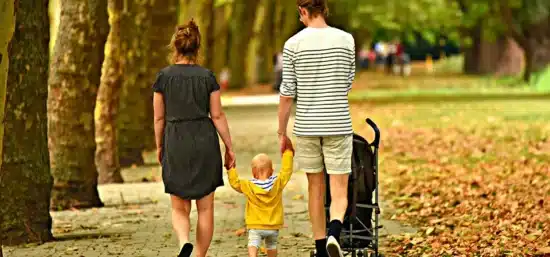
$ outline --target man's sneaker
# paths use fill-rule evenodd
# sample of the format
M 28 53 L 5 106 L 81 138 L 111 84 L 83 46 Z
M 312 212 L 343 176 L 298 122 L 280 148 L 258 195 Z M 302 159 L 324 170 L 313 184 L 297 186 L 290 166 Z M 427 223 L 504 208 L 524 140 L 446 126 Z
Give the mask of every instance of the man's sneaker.
M 333 236 L 329 236 L 327 240 L 327 245 L 326 247 L 328 254 L 329 257 L 344 257 L 342 251 L 338 242 Z

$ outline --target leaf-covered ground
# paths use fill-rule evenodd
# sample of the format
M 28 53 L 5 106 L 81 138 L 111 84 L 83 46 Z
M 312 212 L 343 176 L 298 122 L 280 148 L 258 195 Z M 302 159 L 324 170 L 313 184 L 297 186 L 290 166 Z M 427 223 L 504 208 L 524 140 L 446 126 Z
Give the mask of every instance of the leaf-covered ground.
M 418 234 L 400 236 L 384 239 L 388 256 L 550 256 L 550 102 L 546 100 L 510 100 L 481 102 L 396 104 L 377 106 L 366 104 L 353 106 L 354 123 L 359 133 L 371 138 L 373 133 L 361 121 L 366 117 L 371 117 L 380 125 L 383 134 L 380 160 L 382 197 L 397 209 L 395 213 L 384 213 L 393 219 L 412 224 L 420 229 Z

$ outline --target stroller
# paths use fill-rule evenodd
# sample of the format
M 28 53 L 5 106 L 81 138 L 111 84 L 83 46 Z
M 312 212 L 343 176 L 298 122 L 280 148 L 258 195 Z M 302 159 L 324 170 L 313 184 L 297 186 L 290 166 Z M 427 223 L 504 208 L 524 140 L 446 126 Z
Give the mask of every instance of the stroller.
M 378 203 L 378 150 L 380 139 L 380 132 L 377 126 L 371 119 L 366 119 L 367 124 L 371 126 L 375 133 L 375 137 L 372 143 L 370 143 L 362 137 L 356 134 L 353 135 L 352 173 L 349 178 L 348 193 L 348 206 L 344 220 L 344 225 L 340 239 L 340 245 L 345 256 L 351 255 L 353 257 L 380 257 L 384 256 L 379 252 L 379 234 L 378 230 L 383 227 L 379 225 L 380 209 Z M 330 183 L 327 183 L 326 189 L 325 208 L 327 220 L 327 228 L 329 223 L 330 193 Z M 310 251 L 310 256 L 315 257 L 314 251 Z M 329 175 L 325 175 L 327 180 Z M 375 214 L 373 218 L 373 209 Z

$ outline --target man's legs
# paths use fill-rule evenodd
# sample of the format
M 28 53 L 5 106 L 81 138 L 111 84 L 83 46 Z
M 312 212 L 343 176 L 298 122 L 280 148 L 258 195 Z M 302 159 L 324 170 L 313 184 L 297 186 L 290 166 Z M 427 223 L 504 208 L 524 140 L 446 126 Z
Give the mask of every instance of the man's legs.
M 351 172 L 351 163 L 353 138 L 352 134 L 347 136 L 341 136 L 323 137 L 322 144 L 324 158 L 324 162 L 329 178 L 331 197 L 330 216 L 330 220 L 327 243 L 327 252 L 330 257 L 343 257 L 339 244 L 340 235 L 344 218 L 348 204 L 348 179 Z
M 308 183 L 308 193 L 309 201 L 308 203 L 310 220 L 312 224 L 313 236 L 315 240 L 325 239 L 326 235 L 326 219 L 324 207 L 325 189 L 325 180 L 323 171 L 318 173 L 307 173 Z
M 325 180 L 323 170 L 323 158 L 322 154 L 321 141 L 320 137 L 297 137 L 296 146 L 296 159 L 300 169 L 306 172 L 308 180 L 308 189 L 309 201 L 308 203 L 310 220 L 312 225 L 313 235 L 316 247 L 316 257 L 327 257 L 326 246 L 326 222 L 324 206 L 325 190 Z

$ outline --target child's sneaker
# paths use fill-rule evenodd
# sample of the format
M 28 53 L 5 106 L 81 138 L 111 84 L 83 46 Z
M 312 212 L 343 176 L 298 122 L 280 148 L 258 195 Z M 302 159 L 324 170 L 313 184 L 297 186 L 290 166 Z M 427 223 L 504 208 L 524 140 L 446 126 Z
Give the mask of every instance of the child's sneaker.
M 344 257 L 342 251 L 338 242 L 333 236 L 329 236 L 327 240 L 327 244 L 326 247 L 328 254 L 329 257 Z

